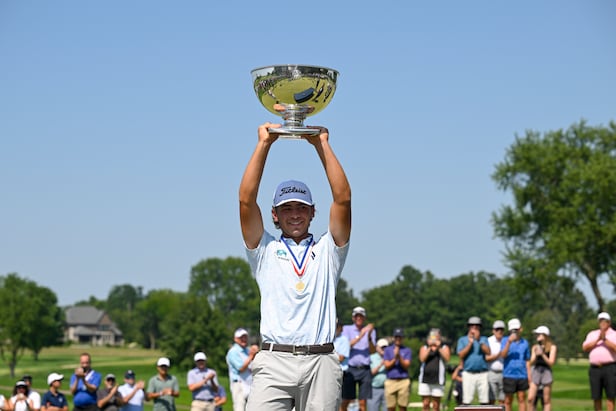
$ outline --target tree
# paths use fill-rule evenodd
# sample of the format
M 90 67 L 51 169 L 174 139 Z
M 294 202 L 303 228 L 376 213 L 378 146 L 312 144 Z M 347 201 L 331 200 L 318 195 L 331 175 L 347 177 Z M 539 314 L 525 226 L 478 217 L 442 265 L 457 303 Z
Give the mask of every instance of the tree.
M 196 297 L 203 297 L 208 301 L 211 307 L 224 315 L 227 328 L 230 334 L 237 327 L 247 328 L 252 334 L 257 333 L 259 328 L 260 296 L 256 282 L 252 276 L 249 264 L 241 258 L 229 257 L 225 259 L 213 258 L 200 261 L 191 270 L 188 293 Z
M 566 130 L 550 131 L 541 136 L 538 132 L 527 131 L 525 137 L 516 137 L 516 141 L 507 151 L 505 160 L 496 166 L 493 178 L 499 188 L 504 191 L 510 190 L 513 196 L 513 205 L 503 206 L 492 218 L 496 235 L 506 242 L 506 259 L 516 275 L 536 278 L 544 285 L 553 274 L 568 275 L 574 278 L 585 277 L 589 282 L 600 310 L 605 309 L 605 302 L 599 287 L 599 278 L 606 275 L 613 285 L 616 280 L 616 184 L 616 123 L 611 121 L 609 127 L 591 127 L 582 121 Z
M 220 375 L 226 374 L 227 368 L 225 358 L 227 350 L 232 342 L 233 333 L 227 331 L 227 319 L 218 310 L 212 309 L 205 298 L 196 296 L 192 294 L 186 294 L 180 298 L 179 304 L 175 305 L 162 322 L 161 327 L 162 332 L 158 346 L 169 356 L 173 364 L 177 364 L 181 369 L 188 369 L 194 366 L 193 356 L 196 351 L 204 351 L 208 358 L 208 366 L 217 370 Z
M 158 290 L 153 290 L 148 293 L 146 297 L 137 304 L 137 316 L 139 317 L 142 346 L 152 349 L 156 349 L 158 340 L 162 334 L 161 326 L 164 320 L 169 316 L 175 315 L 174 308 L 178 306 L 184 294 L 167 289 L 162 289 Z
M 15 272 L 4 276 L 0 277 L 0 324 L 0 355 L 9 367 L 11 377 L 15 377 L 15 368 L 25 349 L 32 349 L 35 354 L 35 359 L 43 347 L 61 344 L 62 330 L 62 316 L 61 311 L 57 304 L 57 298 L 53 292 L 47 288 L 38 286 L 35 282 L 20 278 Z
M 143 291 L 142 287 L 135 287 L 129 284 L 118 285 L 113 286 L 108 295 L 106 303 L 106 310 L 110 317 L 122 332 L 125 341 L 131 342 L 139 340 L 139 327 L 140 323 L 136 308 L 138 303 L 143 300 Z
M 336 297 L 337 316 L 340 322 L 345 323 L 350 322 L 351 318 L 352 309 L 359 305 L 359 300 L 353 295 L 353 290 L 348 288 L 348 283 L 343 277 L 339 280 L 337 288 Z

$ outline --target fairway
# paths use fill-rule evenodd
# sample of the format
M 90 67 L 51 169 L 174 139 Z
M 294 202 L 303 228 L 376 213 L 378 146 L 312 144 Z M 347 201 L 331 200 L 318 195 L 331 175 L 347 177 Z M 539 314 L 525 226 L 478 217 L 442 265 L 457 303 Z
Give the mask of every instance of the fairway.
M 92 367 L 103 375 L 113 372 L 121 384 L 125 370 L 131 369 L 135 371 L 138 380 L 147 380 L 156 373 L 155 364 L 157 358 L 164 355 L 161 351 L 143 349 L 73 346 L 69 347 L 56 347 L 43 350 L 39 356 L 39 360 L 35 362 L 30 352 L 22 356 L 16 368 L 15 378 L 11 378 L 6 363 L 0 371 L 0 392 L 6 398 L 10 396 L 14 383 L 26 373 L 32 375 L 34 388 L 41 393 L 47 390 L 45 377 L 52 372 L 57 372 L 66 376 L 61 389 L 67 394 L 68 401 L 72 404 L 72 397 L 68 392 L 68 384 L 70 376 L 78 365 L 79 355 L 83 352 L 89 352 L 92 357 Z M 561 360 L 554 368 L 553 411 L 593 411 L 592 402 L 589 397 L 588 366 L 587 360 L 581 359 L 566 364 Z M 176 401 L 178 410 L 188 410 L 191 399 L 186 384 L 186 374 L 188 370 L 180 370 L 172 365 L 169 372 L 179 379 L 181 395 Z M 412 380 L 411 403 L 417 403 L 421 401 L 417 393 L 417 380 Z M 229 394 L 228 375 L 217 369 L 219 380 Z M 230 396 L 223 410 L 232 410 Z M 144 408 L 149 411 L 153 408 L 149 401 Z M 453 410 L 455 405 L 452 400 L 448 409 Z

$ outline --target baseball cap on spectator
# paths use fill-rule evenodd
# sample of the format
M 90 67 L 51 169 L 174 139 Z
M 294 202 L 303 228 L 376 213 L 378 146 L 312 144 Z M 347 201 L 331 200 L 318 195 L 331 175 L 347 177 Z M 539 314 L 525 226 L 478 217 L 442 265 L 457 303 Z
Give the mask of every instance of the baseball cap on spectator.
M 63 375 L 59 374 L 54 372 L 54 373 L 49 374 L 47 378 L 47 384 L 50 385 L 54 382 L 63 380 Z
M 110 379 L 114 380 L 116 379 L 115 375 L 110 373 L 109 375 L 108 373 L 105 377 L 105 380 L 110 380 Z
M 396 337 L 404 337 L 404 332 L 402 328 L 395 328 L 393 332 L 393 336 Z
M 352 317 L 356 316 L 357 315 L 361 315 L 365 317 L 366 315 L 366 311 L 363 307 L 359 306 L 358 306 L 354 308 L 352 312 Z
M 238 328 L 235 332 L 234 334 L 234 338 L 240 338 L 243 336 L 248 335 L 248 331 L 246 329 L 242 328 Z
M 133 378 L 135 378 L 136 375 L 134 371 L 132 370 L 127 370 L 124 375 L 124 377 L 128 379 Z
M 469 318 L 467 322 L 467 325 L 475 325 L 482 326 L 482 322 L 479 316 L 473 316 Z
M 597 319 L 600 320 L 604 320 L 611 321 L 611 318 L 609 313 L 605 312 L 601 312 L 600 314 L 599 312 Z
M 521 323 L 519 319 L 515 318 L 514 318 L 508 321 L 508 330 L 516 330 L 521 328 Z
M 504 329 L 505 328 L 505 324 L 504 321 L 500 320 L 498 320 L 493 323 L 493 329 L 497 329 L 500 328 Z
M 310 191 L 306 184 L 302 182 L 294 180 L 288 180 L 279 184 L 274 194 L 273 202 L 273 206 L 276 207 L 286 203 L 296 201 L 310 206 L 314 205 Z
M 160 357 L 158 360 L 156 365 L 159 366 L 165 366 L 169 367 L 170 365 L 170 361 L 168 358 L 164 357 Z
M 379 347 L 383 348 L 388 346 L 389 344 L 388 340 L 384 338 L 382 338 L 378 340 L 376 345 Z
M 534 334 L 543 334 L 547 336 L 551 335 L 550 334 L 550 332 L 549 327 L 541 325 L 543 326 L 539 326 L 534 330 L 533 331 Z
M 27 387 L 27 384 L 23 381 L 21 380 L 16 382 L 15 387 Z
M 208 358 L 207 357 L 204 352 L 197 352 L 194 356 L 194 362 L 202 360 L 204 361 Z

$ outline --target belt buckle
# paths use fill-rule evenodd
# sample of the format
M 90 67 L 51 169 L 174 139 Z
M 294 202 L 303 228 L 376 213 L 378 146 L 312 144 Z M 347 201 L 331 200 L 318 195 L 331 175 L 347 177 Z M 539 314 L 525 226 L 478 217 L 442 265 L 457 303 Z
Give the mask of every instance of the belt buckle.
M 293 345 L 292 354 L 295 355 L 303 355 L 310 354 L 310 346 L 299 346 Z M 304 350 L 301 349 L 304 348 Z

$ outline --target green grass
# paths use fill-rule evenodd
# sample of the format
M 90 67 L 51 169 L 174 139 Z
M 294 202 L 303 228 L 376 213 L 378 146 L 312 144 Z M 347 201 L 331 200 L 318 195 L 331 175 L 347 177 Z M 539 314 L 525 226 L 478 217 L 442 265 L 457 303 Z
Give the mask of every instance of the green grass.
M 0 370 L 0 393 L 6 397 L 10 396 L 14 383 L 26 373 L 32 375 L 34 388 L 41 393 L 47 390 L 46 377 L 50 372 L 57 372 L 66 376 L 62 388 L 63 392 L 68 392 L 68 382 L 72 373 L 79 364 L 79 355 L 86 350 L 92 357 L 92 366 L 103 375 L 113 372 L 121 383 L 125 370 L 130 369 L 135 371 L 138 379 L 147 380 L 156 373 L 155 362 L 162 352 L 141 349 L 119 348 L 73 347 L 47 348 L 40 353 L 39 360 L 35 361 L 30 353 L 26 353 L 19 361 L 15 374 L 15 378 L 11 378 L 6 363 Z M 552 409 L 556 411 L 593 411 L 592 402 L 590 398 L 588 378 L 588 361 L 578 360 L 566 364 L 563 360 L 554 367 L 553 404 Z M 189 410 L 191 397 L 186 385 L 186 370 L 180 370 L 172 366 L 169 372 L 179 379 L 181 395 L 176 401 L 179 410 Z M 227 374 L 219 371 L 219 380 L 227 390 L 228 400 L 223 409 L 232 410 Z M 413 379 L 411 402 L 421 402 L 420 398 L 417 394 L 417 381 Z M 153 408 L 149 401 L 144 408 L 148 411 Z M 449 409 L 454 410 L 454 401 L 451 401 Z M 72 402 L 72 395 L 66 397 Z M 517 410 L 517 405 L 514 401 L 514 410 Z M 447 383 L 446 395 L 450 387 Z

